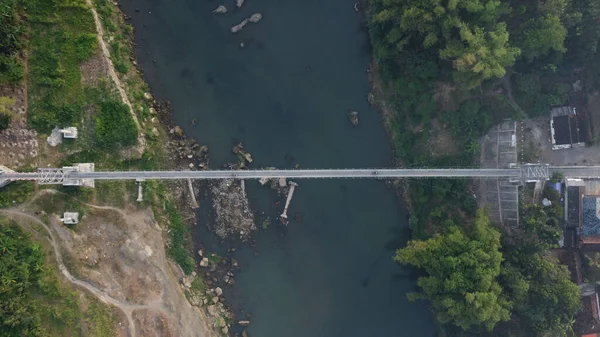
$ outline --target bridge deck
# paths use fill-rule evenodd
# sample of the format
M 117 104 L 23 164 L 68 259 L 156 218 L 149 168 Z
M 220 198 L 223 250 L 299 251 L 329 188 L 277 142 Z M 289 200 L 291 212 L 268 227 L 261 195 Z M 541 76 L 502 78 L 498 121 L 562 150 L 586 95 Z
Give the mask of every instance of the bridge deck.
M 518 167 L 499 169 L 397 169 L 309 169 L 287 170 L 219 170 L 195 171 L 101 171 L 91 172 L 71 171 L 67 169 L 41 169 L 37 172 L 22 173 L 14 172 L 0 172 L 0 179 L 17 180 L 37 180 L 41 183 L 62 183 L 67 181 L 87 179 L 94 180 L 124 180 L 147 179 L 226 179 L 231 178 L 240 179 L 281 178 L 306 179 L 345 178 L 407 178 L 411 177 L 432 178 L 437 177 L 460 178 L 505 178 L 523 180 L 535 180 L 548 179 L 553 172 L 560 172 L 569 178 L 600 178 L 600 166 L 557 166 L 551 167 L 541 164 L 527 165 Z
M 498 177 L 517 178 L 521 177 L 521 171 L 517 168 L 509 169 L 323 169 L 307 170 L 243 170 L 179 171 L 126 171 L 66 172 L 66 178 L 73 179 L 118 180 L 143 179 L 222 179 L 231 178 L 242 179 L 279 178 L 307 179 L 314 178 L 394 178 L 417 177 Z M 15 180 L 35 180 L 40 179 L 39 173 L 15 173 L 9 172 L 1 175 L 3 178 Z

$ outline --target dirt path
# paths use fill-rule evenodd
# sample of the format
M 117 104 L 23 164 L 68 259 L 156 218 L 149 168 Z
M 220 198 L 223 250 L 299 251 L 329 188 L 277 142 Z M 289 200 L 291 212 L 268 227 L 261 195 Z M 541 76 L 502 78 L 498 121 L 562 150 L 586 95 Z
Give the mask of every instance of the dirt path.
M 140 309 L 155 309 L 156 306 L 152 304 L 144 305 L 140 305 L 118 300 L 108 295 L 103 291 L 85 281 L 75 278 L 68 270 L 64 264 L 59 245 L 52 230 L 40 219 L 33 215 L 20 211 L 17 209 L 2 209 L 0 213 L 7 214 L 28 219 L 42 226 L 49 235 L 50 237 L 50 242 L 53 248 L 59 269 L 61 272 L 70 283 L 85 289 L 91 293 L 103 302 L 117 307 L 124 312 L 127 318 L 130 336 L 136 336 L 135 325 L 132 318 L 132 311 Z
M 129 100 L 125 91 L 124 87 L 117 74 L 113 63 L 110 56 L 110 52 L 104 40 L 103 26 L 95 8 L 91 0 L 86 0 L 86 2 L 89 6 L 93 15 L 98 36 L 98 40 L 103 54 L 107 62 L 109 75 L 117 87 L 123 103 L 127 105 L 138 130 L 138 147 L 137 149 L 140 154 L 143 153 L 145 146 L 145 139 L 143 135 L 141 127 L 132 105 Z
M 171 268 L 165 250 L 163 231 L 155 220 L 152 212 L 147 209 L 121 208 L 94 205 L 52 189 L 38 190 L 26 203 L 7 210 L 0 210 L 0 214 L 4 213 L 16 217 L 26 218 L 42 226 L 49 236 L 60 271 L 69 282 L 85 289 L 104 302 L 118 307 L 126 317 L 129 336 L 175 336 L 206 337 L 219 335 L 205 311 L 190 304 L 179 284 L 181 275 L 176 276 Z M 89 207 L 77 233 L 69 230 L 59 222 L 55 214 L 50 215 L 47 221 L 31 213 L 39 209 L 36 200 L 46 195 L 56 195 L 60 198 L 68 198 Z M 63 262 L 67 257 L 72 261 L 78 261 L 76 269 L 67 270 Z M 110 216 L 107 212 L 119 214 L 117 218 Z M 92 209 L 101 211 L 95 213 Z

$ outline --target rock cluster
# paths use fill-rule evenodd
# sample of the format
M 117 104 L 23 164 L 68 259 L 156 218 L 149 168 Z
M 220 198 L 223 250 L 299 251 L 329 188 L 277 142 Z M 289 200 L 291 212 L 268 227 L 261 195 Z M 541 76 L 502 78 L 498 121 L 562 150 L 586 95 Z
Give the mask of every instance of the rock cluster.
M 351 111 L 348 115 L 349 120 L 354 127 L 358 126 L 359 122 L 359 113 L 356 111 Z
M 180 161 L 182 165 L 180 166 L 186 166 L 192 169 L 204 169 L 208 168 L 209 161 L 208 154 L 208 146 L 198 144 L 196 140 L 185 136 L 181 127 L 176 126 L 169 131 L 174 137 L 168 142 L 168 153 L 170 153 L 170 160 L 175 162 Z
M 258 13 L 255 13 L 248 18 L 243 20 L 243 21 L 236 25 L 231 28 L 231 33 L 236 33 L 243 29 L 247 24 L 249 22 L 255 23 L 259 22 L 262 18 L 262 14 Z
M 249 238 L 252 231 L 257 230 L 254 221 L 254 216 L 251 210 L 247 199 L 239 181 L 229 179 L 225 179 L 214 183 L 210 190 L 212 195 L 213 207 L 216 215 L 215 220 L 215 232 L 219 237 L 224 238 L 234 235 L 238 235 L 243 242 Z
M 225 14 L 227 12 L 227 8 L 223 5 L 219 5 L 214 11 L 213 9 L 213 13 L 221 14 Z

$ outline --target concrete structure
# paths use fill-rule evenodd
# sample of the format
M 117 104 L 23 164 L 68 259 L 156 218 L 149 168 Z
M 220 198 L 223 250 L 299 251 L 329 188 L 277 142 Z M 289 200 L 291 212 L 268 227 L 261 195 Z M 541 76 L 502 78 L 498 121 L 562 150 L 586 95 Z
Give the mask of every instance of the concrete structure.
M 500 223 L 510 226 L 517 226 L 519 222 L 519 199 L 518 190 L 520 185 L 506 178 L 495 177 L 497 178 L 482 179 L 479 183 L 478 202 L 481 207 L 487 206 L 490 218 L 496 223 Z M 498 169 L 511 166 L 517 163 L 517 147 L 516 134 L 517 122 L 510 120 L 505 120 L 494 127 L 480 140 L 481 153 L 481 164 L 482 168 L 491 168 Z
M 64 138 L 69 139 L 76 139 L 78 136 L 78 131 L 76 127 L 68 127 L 64 129 L 61 129 L 60 131 L 63 135 Z
M 66 212 L 63 214 L 63 218 L 60 219 L 64 224 L 69 225 L 74 225 L 78 223 L 79 221 L 79 213 L 75 212 Z
M 297 169 L 275 170 L 216 170 L 194 171 L 112 171 L 94 172 L 93 164 L 76 164 L 78 165 L 59 168 L 39 168 L 38 172 L 24 173 L 3 173 L 2 177 L 6 179 L 23 180 L 34 180 L 41 184 L 77 184 L 84 185 L 85 180 L 106 180 L 169 179 L 173 180 L 184 179 L 259 179 L 264 178 L 273 179 L 284 178 L 307 179 L 352 178 L 370 178 L 374 179 L 397 178 L 434 178 L 438 177 L 455 178 L 506 178 L 515 183 L 523 181 L 543 180 L 548 179 L 553 171 L 559 171 L 567 177 L 576 177 L 600 176 L 600 166 L 551 167 L 545 164 L 527 164 L 498 169 L 479 169 L 475 168 L 461 169 L 376 169 Z
M 0 166 L 0 188 L 5 186 L 12 182 L 12 180 L 4 178 L 2 178 L 2 174 L 3 172 L 10 173 L 14 173 L 16 172 L 12 170 L 5 166 L 1 165 Z

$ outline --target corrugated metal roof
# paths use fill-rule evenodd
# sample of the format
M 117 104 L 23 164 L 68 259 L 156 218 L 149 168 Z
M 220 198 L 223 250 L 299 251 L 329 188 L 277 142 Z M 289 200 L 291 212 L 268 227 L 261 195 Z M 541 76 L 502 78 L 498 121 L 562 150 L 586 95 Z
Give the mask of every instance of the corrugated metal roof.
M 600 197 L 594 196 L 584 196 L 582 204 L 582 220 L 583 220 L 581 236 L 583 237 L 590 236 L 600 236 L 600 216 L 598 212 L 600 211 Z

